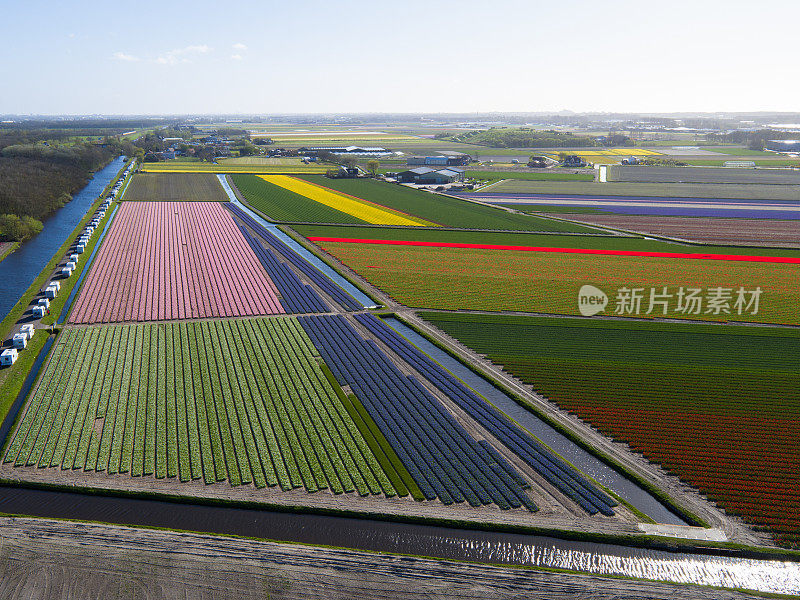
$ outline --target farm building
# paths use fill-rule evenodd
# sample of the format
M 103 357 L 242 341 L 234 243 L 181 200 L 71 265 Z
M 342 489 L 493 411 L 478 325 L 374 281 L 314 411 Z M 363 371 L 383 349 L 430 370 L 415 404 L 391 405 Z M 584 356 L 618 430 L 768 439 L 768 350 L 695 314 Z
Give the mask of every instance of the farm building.
M 580 156 L 576 155 L 570 155 L 565 158 L 563 162 L 563 166 L 568 167 L 585 167 L 586 163 Z
M 448 168 L 438 170 L 427 167 L 420 167 L 398 173 L 398 180 L 405 183 L 430 184 L 442 184 L 451 183 L 464 180 L 464 172 L 462 169 Z
M 527 165 L 528 167 L 535 168 L 544 168 L 548 167 L 548 164 L 554 162 L 546 157 L 542 156 L 531 156 Z
M 445 156 L 412 156 L 407 159 L 407 166 L 418 166 L 422 165 L 429 166 L 449 166 L 449 158 Z
M 0 354 L 0 365 L 4 366 L 8 366 L 13 365 L 16 361 L 18 357 L 18 351 L 14 348 L 10 348 L 3 350 Z
M 459 166 L 467 164 L 469 160 L 469 155 L 459 155 L 457 156 L 412 156 L 407 159 L 407 166 Z

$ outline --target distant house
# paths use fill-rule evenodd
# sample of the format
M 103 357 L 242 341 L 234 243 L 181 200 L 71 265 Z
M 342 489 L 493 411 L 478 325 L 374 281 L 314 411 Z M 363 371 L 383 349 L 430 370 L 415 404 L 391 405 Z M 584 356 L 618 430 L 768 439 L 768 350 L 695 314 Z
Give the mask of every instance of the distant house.
M 464 170 L 452 168 L 438 169 L 438 170 L 427 167 L 420 167 L 398 173 L 398 181 L 405 183 L 430 184 L 444 184 L 451 183 L 464 180 Z
M 587 165 L 580 156 L 576 155 L 569 155 L 564 159 L 563 164 L 564 167 L 584 167 Z
M 548 165 L 548 158 L 541 156 L 531 156 L 527 165 L 528 167 L 535 168 L 546 168 Z

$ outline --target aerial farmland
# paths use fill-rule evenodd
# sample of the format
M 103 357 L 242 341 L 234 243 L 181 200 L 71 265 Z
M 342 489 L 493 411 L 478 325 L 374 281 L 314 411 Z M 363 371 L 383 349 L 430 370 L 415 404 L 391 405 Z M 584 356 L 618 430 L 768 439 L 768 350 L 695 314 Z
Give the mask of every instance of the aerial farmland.
M 0 103 L 0 600 L 751 600 L 800 598 L 800 83 L 797 47 L 800 2 L 480 2 L 191 2 L 5 2 Z
M 207 162 L 133 162 L 88 226 L 102 228 L 56 321 L 27 390 L 19 396 L 0 455 L 0 478 L 15 490 L 35 490 L 254 513 L 258 530 L 281 514 L 438 528 L 457 526 L 483 534 L 544 535 L 559 539 L 633 544 L 654 552 L 667 542 L 692 553 L 707 545 L 789 556 L 799 537 L 797 485 L 796 379 L 800 244 L 792 223 L 795 207 L 780 186 L 772 198 L 758 199 L 763 182 L 739 191 L 741 198 L 715 199 L 713 182 L 703 196 L 664 196 L 665 182 L 607 183 L 559 172 L 529 178 L 493 165 L 479 172 L 472 189 L 399 184 L 392 175 L 340 165 L 279 158 L 241 157 Z M 597 574 L 630 576 L 632 569 L 604 564 L 588 568 Z M 683 581 L 679 566 L 669 566 L 666 580 Z M 346 138 L 319 130 L 326 143 Z M 537 566 L 564 564 L 543 556 Z M 785 589 L 765 583 L 757 589 Z

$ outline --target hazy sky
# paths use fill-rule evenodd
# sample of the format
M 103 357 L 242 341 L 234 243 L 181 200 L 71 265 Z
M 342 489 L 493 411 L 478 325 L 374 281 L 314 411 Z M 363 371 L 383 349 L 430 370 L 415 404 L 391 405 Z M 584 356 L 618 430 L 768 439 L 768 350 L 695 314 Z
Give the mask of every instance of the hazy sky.
M 3 22 L 0 52 L 0 113 L 76 114 L 345 112 L 600 111 L 800 111 L 800 61 L 797 26 L 800 21 L 800 0 L 584 1 L 427 0 L 381 1 L 171 1 L 57 2 L 0 0 Z

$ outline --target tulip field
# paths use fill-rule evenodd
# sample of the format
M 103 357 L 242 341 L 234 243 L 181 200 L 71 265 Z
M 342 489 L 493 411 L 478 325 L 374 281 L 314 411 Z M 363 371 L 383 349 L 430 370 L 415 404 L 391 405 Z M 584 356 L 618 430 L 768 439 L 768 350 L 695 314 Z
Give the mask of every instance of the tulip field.
M 236 162 L 222 161 L 217 163 L 171 161 L 155 163 L 143 163 L 140 170 L 146 173 L 270 173 L 295 174 L 324 174 L 331 166 L 315 164 L 305 164 L 298 161 L 294 164 L 252 164 Z
M 499 208 L 471 202 L 450 196 L 438 195 L 404 186 L 368 179 L 331 179 L 316 175 L 299 175 L 294 179 L 300 179 L 315 185 L 321 185 L 337 192 L 417 217 L 444 227 L 484 230 L 589 232 L 586 226 L 505 211 Z
M 30 466 L 173 478 L 186 482 L 197 478 L 208 483 L 227 481 L 230 485 L 279 486 L 285 490 L 302 487 L 309 491 L 356 492 L 362 495 L 409 493 L 401 479 L 410 479 L 401 466 L 387 468 L 398 483 L 396 488 L 370 448 L 376 445 L 374 439 L 366 440 L 314 357 L 318 354 L 301 327 L 293 318 L 126 325 L 66 329 L 59 338 L 44 376 L 4 456 L 4 462 Z
M 257 175 L 259 179 L 290 193 L 290 197 L 280 194 L 266 194 L 272 201 L 273 206 L 268 208 L 267 213 L 270 217 L 280 221 L 278 216 L 273 217 L 269 210 L 278 210 L 277 214 L 292 218 L 296 221 L 306 219 L 312 222 L 327 218 L 335 219 L 329 222 L 359 222 L 379 225 L 434 226 L 435 224 L 402 212 L 346 194 L 333 190 L 319 181 L 312 183 L 299 178 L 282 175 Z M 259 196 L 251 182 L 248 189 L 257 194 L 256 201 L 264 202 L 263 191 Z M 307 202 L 297 201 L 297 195 L 319 206 L 316 212 Z M 333 215 L 329 211 L 340 212 L 342 216 Z M 274 206 L 276 199 L 280 206 Z
M 662 316 L 720 321 L 733 320 L 800 325 L 800 259 L 789 257 L 769 257 L 750 259 L 741 256 L 719 259 L 648 252 L 535 247 L 531 248 L 487 247 L 474 243 L 443 243 L 352 239 L 332 241 L 328 238 L 312 238 L 323 249 L 401 303 L 413 307 L 455 310 L 513 311 L 578 315 L 578 291 L 583 284 L 593 284 L 608 294 L 609 304 L 605 314 L 613 314 L 617 311 L 615 299 L 621 288 L 637 288 L 641 297 L 638 307 L 624 305 L 622 316 Z M 699 289 L 706 295 L 715 288 L 727 289 L 729 294 L 741 287 L 746 290 L 762 290 L 758 310 L 736 310 L 733 297 L 727 303 L 727 312 L 704 303 L 697 311 L 677 312 L 677 291 L 682 287 Z M 665 314 L 661 304 L 648 314 L 650 290 L 662 291 L 665 286 L 671 298 Z
M 231 176 L 232 182 L 252 207 L 274 221 L 291 223 L 298 222 L 343 223 L 366 223 L 362 219 L 313 200 L 305 196 L 269 182 L 254 174 L 236 174 Z
M 69 318 L 70 323 L 98 323 L 273 314 L 285 312 L 277 297 L 277 290 L 223 204 L 204 202 L 123 202 L 86 279 Z
M 426 319 L 532 386 L 544 396 L 671 471 L 729 511 L 770 532 L 784 545 L 800 547 L 800 373 L 800 335 L 795 329 L 630 322 L 435 313 L 422 313 Z

